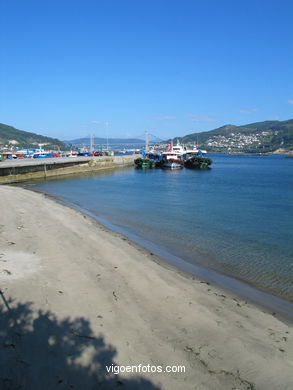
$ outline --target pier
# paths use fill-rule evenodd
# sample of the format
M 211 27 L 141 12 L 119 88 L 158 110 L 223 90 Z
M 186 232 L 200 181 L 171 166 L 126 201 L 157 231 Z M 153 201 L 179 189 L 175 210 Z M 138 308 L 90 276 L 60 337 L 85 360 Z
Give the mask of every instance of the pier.
M 108 169 L 126 166 L 132 166 L 134 163 L 134 159 L 138 157 L 137 155 L 127 155 L 125 156 L 112 156 L 90 157 L 77 157 L 73 158 L 67 157 L 52 158 L 32 159 L 24 159 L 8 160 L 0 162 L 0 183 L 12 183 L 35 179 L 39 179 L 57 176 L 97 171 L 103 169 Z

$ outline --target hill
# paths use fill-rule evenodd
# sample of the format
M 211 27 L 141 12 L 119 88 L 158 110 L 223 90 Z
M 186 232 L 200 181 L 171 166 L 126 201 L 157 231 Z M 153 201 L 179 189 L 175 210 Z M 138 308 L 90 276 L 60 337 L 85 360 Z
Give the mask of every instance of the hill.
M 56 149 L 59 147 L 64 150 L 65 146 L 63 142 L 57 139 L 40 135 L 34 133 L 16 129 L 17 128 L 0 123 L 0 149 L 6 148 L 10 149 L 17 148 L 23 148 L 38 147 L 39 145 L 47 149 Z
M 174 138 L 176 142 L 178 139 L 181 143 L 188 144 L 197 144 L 202 148 L 212 152 L 232 152 L 255 153 L 259 153 L 274 152 L 279 150 L 288 151 L 293 151 L 293 120 L 279 121 L 266 121 L 253 123 L 241 126 L 227 125 L 221 127 L 207 132 L 195 133 L 181 137 Z

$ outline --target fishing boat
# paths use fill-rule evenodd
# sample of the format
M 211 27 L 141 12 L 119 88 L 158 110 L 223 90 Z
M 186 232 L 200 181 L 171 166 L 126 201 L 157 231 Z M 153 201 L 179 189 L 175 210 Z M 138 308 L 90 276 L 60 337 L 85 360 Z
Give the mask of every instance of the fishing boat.
M 162 161 L 161 167 L 167 169 L 173 169 L 171 170 L 178 169 L 182 169 L 183 167 L 183 160 L 176 158 L 176 155 L 172 154 L 167 154 L 169 155 L 165 155 L 165 159 L 164 157 Z
M 178 139 L 176 145 L 173 145 L 173 141 L 171 139 L 170 145 L 166 150 L 166 151 L 174 153 L 178 156 L 179 159 L 183 160 L 187 160 L 188 158 L 198 154 L 199 151 L 202 155 L 203 155 L 207 153 L 205 150 L 200 150 L 195 144 L 194 147 L 192 149 L 180 144 L 179 140 Z
M 142 157 L 138 158 L 134 160 L 134 161 L 136 168 L 144 169 L 155 168 L 159 168 L 161 165 L 162 156 L 161 153 L 155 151 L 151 151 L 147 152 L 144 150 L 141 151 Z
M 182 146 L 181 146 L 178 142 L 176 146 L 173 145 L 173 140 L 171 140 L 170 145 L 162 154 L 162 160 L 161 167 L 167 169 L 182 169 L 184 164 L 183 158 L 184 150 Z
M 184 163 L 185 168 L 192 169 L 210 169 L 210 165 L 212 164 L 212 160 L 210 158 L 206 157 L 205 158 L 200 150 L 197 153 L 197 154 L 192 155 L 187 158 Z
M 141 169 L 149 169 L 157 168 L 161 167 L 162 154 L 160 152 L 153 149 L 150 149 L 149 144 L 149 134 L 146 130 L 145 134 L 146 140 L 145 149 L 142 149 L 141 152 L 142 157 L 138 157 L 138 158 L 134 160 L 135 167 Z
M 208 151 L 199 149 L 198 148 L 195 144 L 194 147 L 189 149 L 188 150 L 185 146 L 184 149 L 183 159 L 186 160 L 190 158 L 190 157 L 197 156 L 199 152 L 202 156 L 208 153 L 206 152 Z

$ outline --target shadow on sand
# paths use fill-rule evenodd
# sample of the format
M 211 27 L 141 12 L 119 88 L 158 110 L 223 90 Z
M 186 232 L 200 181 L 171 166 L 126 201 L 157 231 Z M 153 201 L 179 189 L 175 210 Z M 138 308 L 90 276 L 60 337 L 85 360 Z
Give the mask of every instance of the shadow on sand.
M 106 344 L 102 336 L 97 337 L 93 332 L 89 322 L 83 318 L 77 318 L 73 319 L 67 318 L 60 320 L 50 311 L 34 311 L 31 303 L 16 303 L 10 299 L 6 299 L 1 291 L 0 304 L 0 390 L 30 390 L 75 389 L 82 390 L 105 389 L 136 389 L 159 390 L 159 388 L 147 380 L 134 374 L 127 374 L 133 376 L 130 380 L 112 373 L 108 373 L 105 366 L 116 365 L 114 359 L 117 353 L 116 349 L 111 344 Z

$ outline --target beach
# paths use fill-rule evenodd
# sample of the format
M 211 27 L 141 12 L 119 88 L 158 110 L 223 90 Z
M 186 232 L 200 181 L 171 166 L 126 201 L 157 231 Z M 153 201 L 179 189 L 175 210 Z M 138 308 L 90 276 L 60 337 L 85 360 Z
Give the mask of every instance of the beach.
M 44 195 L 16 187 L 0 186 L 0 223 L 1 241 L 0 262 L 1 312 L 0 389 L 94 389 L 98 388 L 153 389 L 291 389 L 293 381 L 293 348 L 292 325 L 240 298 L 207 282 L 188 275 L 174 268 L 150 252 L 117 233 L 110 231 L 86 215 L 55 202 Z M 122 369 L 129 366 L 137 372 L 113 373 L 114 367 Z M 173 367 L 175 372 L 161 372 L 155 367 Z M 179 372 L 179 366 L 185 368 L 185 372 Z

